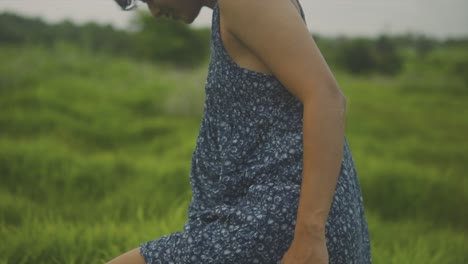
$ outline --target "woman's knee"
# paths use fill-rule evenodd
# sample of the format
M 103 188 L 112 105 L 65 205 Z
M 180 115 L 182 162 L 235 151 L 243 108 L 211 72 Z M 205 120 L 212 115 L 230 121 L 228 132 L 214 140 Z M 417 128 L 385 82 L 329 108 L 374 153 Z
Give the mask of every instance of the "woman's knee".
M 146 262 L 143 256 L 141 255 L 139 247 L 134 249 L 133 249 L 113 259 L 106 264 L 146 264 Z

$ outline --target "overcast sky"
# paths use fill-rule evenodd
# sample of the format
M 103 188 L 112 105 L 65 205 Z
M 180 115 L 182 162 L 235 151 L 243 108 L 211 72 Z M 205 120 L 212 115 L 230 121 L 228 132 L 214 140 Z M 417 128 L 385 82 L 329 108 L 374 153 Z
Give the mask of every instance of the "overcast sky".
M 325 0 L 321 1 L 315 0 L 299 0 L 306 15 L 306 20 L 310 31 L 330 36 L 340 34 L 348 35 L 373 36 L 380 33 L 396 34 L 408 32 L 423 33 L 437 38 L 468 36 L 468 0 Z M 67 19 L 77 23 L 92 21 L 99 23 L 110 24 L 120 28 L 126 28 L 133 13 L 120 11 L 113 0 L 0 0 L 0 12 L 8 11 L 29 16 L 40 17 L 49 22 L 55 22 Z M 208 8 L 203 8 L 198 18 L 192 24 L 197 27 L 210 27 L 212 10 Z

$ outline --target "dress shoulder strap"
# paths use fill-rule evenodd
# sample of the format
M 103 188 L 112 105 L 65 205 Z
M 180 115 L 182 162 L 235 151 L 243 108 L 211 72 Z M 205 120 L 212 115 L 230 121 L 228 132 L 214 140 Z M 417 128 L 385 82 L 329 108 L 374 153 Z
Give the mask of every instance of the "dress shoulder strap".
M 300 0 L 296 0 L 296 1 L 298 5 L 300 10 L 301 16 L 305 23 L 306 23 L 305 15 L 302 7 L 299 1 Z

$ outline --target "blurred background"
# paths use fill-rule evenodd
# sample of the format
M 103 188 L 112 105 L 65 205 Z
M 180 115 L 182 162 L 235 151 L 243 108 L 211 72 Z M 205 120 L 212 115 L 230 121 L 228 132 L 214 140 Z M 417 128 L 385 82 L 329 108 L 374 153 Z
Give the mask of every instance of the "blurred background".
M 204 8 L 195 22 L 190 26 L 168 19 L 153 19 L 143 4 L 135 12 L 122 12 L 112 0 L 0 0 L 0 241 L 0 263 L 102 263 L 146 241 L 182 229 L 191 197 L 189 170 L 203 110 L 204 87 L 209 59 L 211 9 Z M 467 263 L 468 145 L 468 2 L 464 0 L 324 1 L 301 0 L 309 29 L 348 100 L 346 133 L 357 168 L 370 229 L 374 263 Z

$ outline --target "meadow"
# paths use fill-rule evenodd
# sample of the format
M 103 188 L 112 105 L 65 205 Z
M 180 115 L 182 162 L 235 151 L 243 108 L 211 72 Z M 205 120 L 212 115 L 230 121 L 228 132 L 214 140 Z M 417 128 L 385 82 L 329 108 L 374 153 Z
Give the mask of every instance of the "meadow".
M 0 46 L 0 242 L 0 264 L 13 263 L 102 263 L 144 242 L 172 232 L 182 230 L 191 196 L 189 181 L 190 162 L 201 120 L 207 64 L 194 70 L 183 70 L 131 59 L 91 53 L 64 43 L 49 49 L 32 46 L 25 47 Z M 447 68 L 453 60 L 468 61 L 465 49 L 433 50 L 425 62 L 421 62 L 410 50 L 406 53 L 405 70 L 393 78 L 376 74 L 358 77 L 336 70 L 334 74 L 348 100 L 346 132 L 360 180 L 370 231 L 374 264 L 422 263 L 427 264 L 459 264 L 468 262 L 468 224 L 467 220 L 468 180 L 466 173 L 468 169 L 468 83 L 463 76 L 451 73 Z

